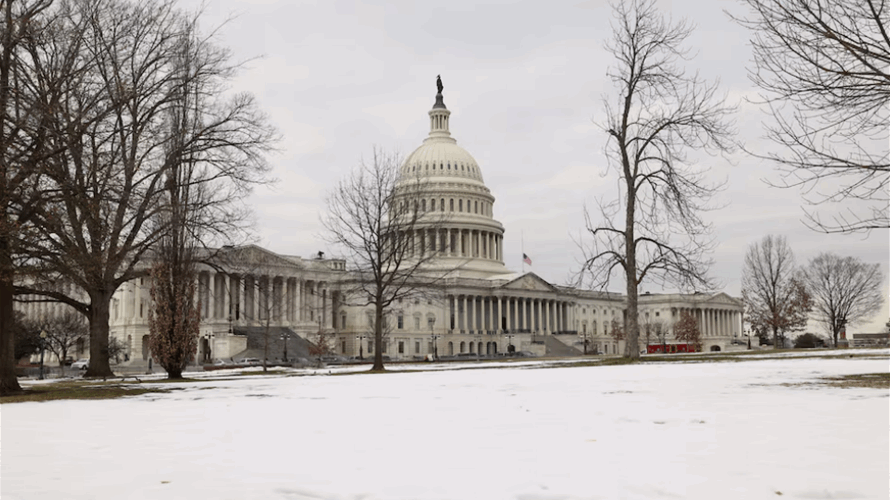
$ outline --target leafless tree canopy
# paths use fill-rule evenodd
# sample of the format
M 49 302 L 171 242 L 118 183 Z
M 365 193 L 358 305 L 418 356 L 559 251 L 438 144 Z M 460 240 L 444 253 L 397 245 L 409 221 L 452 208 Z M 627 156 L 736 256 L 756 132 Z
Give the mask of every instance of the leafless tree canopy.
M 599 221 L 586 212 L 586 228 L 592 237 L 590 243 L 582 245 L 585 260 L 581 275 L 592 287 L 605 288 L 618 270 L 626 280 L 628 300 L 627 321 L 627 356 L 639 357 L 637 306 L 638 287 L 646 280 L 687 289 L 706 289 L 714 287 L 708 276 L 711 226 L 701 218 L 701 213 L 710 209 L 711 198 L 722 186 L 708 182 L 707 169 L 692 166 L 689 151 L 716 153 L 731 150 L 733 130 L 726 117 L 734 111 L 717 94 L 717 83 L 706 82 L 696 74 L 687 74 L 680 64 L 689 56 L 683 44 L 693 29 L 687 22 L 672 23 L 664 19 L 651 0 L 637 0 L 615 4 L 614 38 L 606 45 L 617 61 L 608 73 L 617 88 L 617 95 L 604 98 L 605 118 L 602 125 L 609 135 L 606 152 L 610 165 L 619 175 L 619 200 L 600 204 Z
M 58 3 L 48 30 L 53 36 L 33 41 L 33 50 L 45 55 L 46 61 L 35 67 L 33 78 L 38 82 L 65 82 L 52 108 L 47 126 L 51 147 L 64 152 L 47 161 L 41 191 L 46 201 L 33 222 L 40 241 L 28 254 L 37 268 L 34 276 L 48 280 L 62 275 L 86 292 L 88 300 L 43 290 L 45 295 L 68 304 L 89 317 L 91 332 L 91 361 L 87 376 L 110 376 L 107 353 L 109 300 L 117 287 L 147 271 L 139 264 L 171 228 L 165 219 L 174 185 L 191 190 L 189 201 L 195 224 L 189 227 L 194 236 L 212 240 L 235 234 L 245 219 L 239 202 L 254 184 L 264 181 L 268 167 L 264 158 L 276 136 L 250 95 L 225 93 L 227 83 L 237 69 L 227 52 L 197 31 L 197 15 L 189 16 L 175 10 L 172 0 L 63 0 Z M 189 165 L 189 175 L 171 170 L 176 166 Z
M 87 323 L 83 315 L 71 310 L 58 315 L 48 318 L 41 326 L 46 335 L 46 348 L 58 358 L 60 366 L 64 374 L 65 361 L 73 349 L 79 345 L 88 344 L 89 332 Z
M 447 212 L 424 211 L 420 203 L 429 191 L 429 184 L 424 177 L 400 177 L 399 170 L 401 162 L 398 157 L 375 149 L 371 161 L 362 163 L 329 194 L 327 201 L 328 213 L 321 218 L 330 242 L 343 251 L 348 262 L 352 264 L 351 281 L 344 284 L 344 295 L 359 305 L 374 306 L 375 361 L 372 370 L 383 370 L 382 349 L 385 324 L 384 318 L 393 302 L 401 298 L 411 297 L 433 288 L 444 276 L 424 271 L 425 267 L 437 257 L 440 251 L 423 235 L 441 228 Z
M 814 313 L 817 320 L 822 323 L 836 345 L 840 334 L 847 325 L 854 325 L 868 320 L 882 308 L 884 298 L 881 287 L 883 278 L 879 264 L 867 264 L 853 257 L 841 257 L 832 253 L 822 253 L 811 260 L 805 271 L 805 277 L 808 288 L 813 297 Z
M 847 207 L 825 222 L 815 210 L 807 212 L 808 225 L 824 232 L 848 232 L 890 227 L 890 190 L 890 55 L 890 3 L 886 0 L 745 0 L 753 14 L 735 20 L 753 31 L 754 67 L 750 73 L 752 79 L 764 92 L 761 98 L 768 104 L 773 118 L 767 128 L 767 136 L 776 146 L 775 151 L 761 155 L 776 162 L 783 176 L 777 186 L 802 188 L 808 202 L 813 204 L 840 203 L 846 200 L 864 200 L 866 209 L 862 210 Z
M 757 333 L 772 332 L 775 343 L 774 347 L 779 348 L 778 338 L 787 332 L 801 329 L 806 326 L 808 314 L 811 308 L 811 298 L 797 269 L 793 253 L 784 236 L 768 235 L 760 241 L 750 245 L 746 254 L 742 278 L 742 293 L 747 321 Z

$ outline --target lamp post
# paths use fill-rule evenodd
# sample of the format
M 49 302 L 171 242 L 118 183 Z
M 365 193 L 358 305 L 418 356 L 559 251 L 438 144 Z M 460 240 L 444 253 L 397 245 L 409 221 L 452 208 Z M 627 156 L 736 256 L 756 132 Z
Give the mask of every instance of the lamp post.
M 356 335 L 355 338 L 359 346 L 359 359 L 363 361 L 363 342 L 364 340 L 367 336 L 363 334 L 359 335 Z
M 44 354 L 47 335 L 46 331 L 42 328 L 40 335 L 40 344 L 41 348 L 40 363 L 39 379 L 42 380 L 44 379 Z
M 429 321 L 430 334 L 431 340 L 433 344 L 433 356 L 434 360 L 438 360 L 437 343 L 438 337 L 439 339 L 441 335 L 434 333 L 434 321 Z
M 283 331 L 281 338 L 284 342 L 283 355 L 283 360 L 286 364 L 288 361 L 287 350 L 287 346 L 288 342 L 289 332 L 285 331 L 284 333 Z

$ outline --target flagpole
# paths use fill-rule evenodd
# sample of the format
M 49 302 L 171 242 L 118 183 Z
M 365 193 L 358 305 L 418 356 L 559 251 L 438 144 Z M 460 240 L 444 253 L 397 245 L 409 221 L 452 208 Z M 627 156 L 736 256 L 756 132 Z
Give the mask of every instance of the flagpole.
M 525 263 L 524 242 L 524 232 L 525 231 L 521 230 L 521 248 L 522 270 L 523 275 L 525 272 Z

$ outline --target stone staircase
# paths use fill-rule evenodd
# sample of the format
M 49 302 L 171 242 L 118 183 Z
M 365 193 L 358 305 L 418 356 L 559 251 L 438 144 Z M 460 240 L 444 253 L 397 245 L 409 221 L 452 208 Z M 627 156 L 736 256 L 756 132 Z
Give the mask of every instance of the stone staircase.
M 268 327 L 268 361 L 283 359 L 284 345 L 283 334 L 288 333 L 287 346 L 287 356 L 290 361 L 299 358 L 311 359 L 309 352 L 312 343 L 296 334 L 293 330 L 285 327 Z M 265 327 L 234 327 L 234 334 L 247 336 L 247 349 L 234 355 L 234 359 L 249 357 L 263 359 L 265 351 L 266 331 Z
M 546 349 L 546 355 L 553 357 L 569 357 L 582 356 L 583 352 L 571 346 L 567 345 L 555 336 L 551 335 L 538 336 L 537 339 L 543 339 Z M 575 339 L 577 337 L 573 335 L 567 338 Z

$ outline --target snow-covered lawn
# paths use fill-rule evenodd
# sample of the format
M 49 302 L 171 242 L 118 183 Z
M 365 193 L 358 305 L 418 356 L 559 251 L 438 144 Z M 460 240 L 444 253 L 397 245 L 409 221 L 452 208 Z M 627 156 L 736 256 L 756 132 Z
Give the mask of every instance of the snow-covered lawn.
M 890 398 L 887 390 L 808 384 L 827 376 L 888 372 L 890 351 L 882 350 L 879 358 L 834 358 L 778 357 L 748 361 L 539 368 L 537 362 L 459 370 L 407 371 L 399 373 L 290 376 L 247 376 L 176 384 L 178 391 L 111 400 L 5 404 L 0 407 L 2 499 L 426 499 L 626 499 L 673 498 L 732 499 L 801 498 L 887 498 L 890 469 Z

